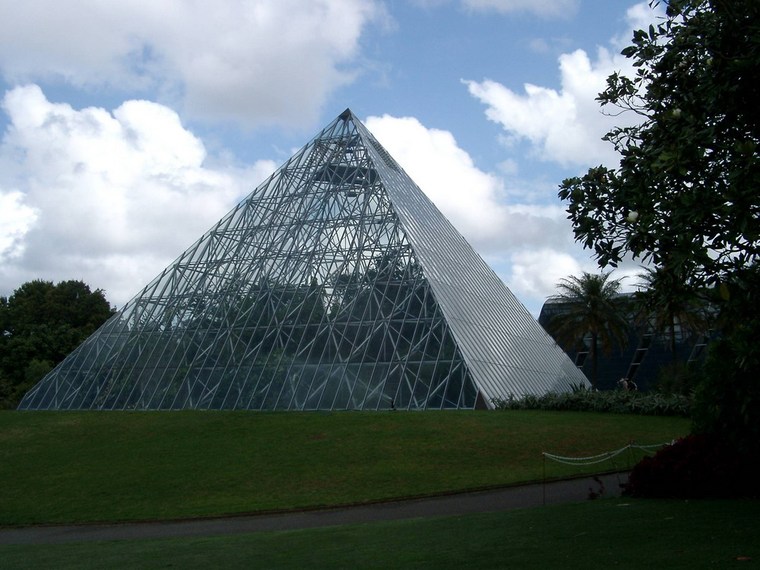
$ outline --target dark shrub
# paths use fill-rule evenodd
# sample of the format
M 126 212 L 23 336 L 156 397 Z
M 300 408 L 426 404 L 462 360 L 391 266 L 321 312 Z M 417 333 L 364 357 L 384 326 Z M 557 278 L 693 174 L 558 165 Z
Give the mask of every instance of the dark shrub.
M 635 497 L 664 498 L 707 498 L 758 497 L 757 484 L 750 484 L 750 474 L 754 468 L 752 464 L 756 458 L 739 455 L 723 442 L 712 436 L 704 434 L 687 436 L 664 448 L 652 457 L 646 458 L 636 465 L 630 474 L 629 481 L 624 487 L 624 494 Z
M 706 374 L 696 391 L 693 416 L 693 432 L 719 434 L 725 442 L 745 454 L 760 454 L 760 351 L 757 347 L 760 330 L 760 325 L 754 323 L 752 337 L 743 330 L 735 333 L 730 340 L 719 340 L 712 349 L 705 366 Z
M 576 389 L 571 392 L 558 393 L 550 392 L 542 396 L 527 395 L 521 398 L 511 396 L 506 399 L 494 399 L 493 404 L 497 410 L 536 409 L 552 411 L 582 411 L 616 413 L 628 413 L 646 415 L 689 416 L 692 401 L 686 396 L 675 394 L 669 395 L 618 390 L 608 391 L 601 391 L 582 389 Z

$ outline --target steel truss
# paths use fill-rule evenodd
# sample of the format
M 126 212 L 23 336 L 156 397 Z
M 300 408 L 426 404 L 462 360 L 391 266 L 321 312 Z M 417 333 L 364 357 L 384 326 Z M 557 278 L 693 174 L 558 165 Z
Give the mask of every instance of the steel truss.
M 537 391 L 586 381 L 560 351 L 554 351 L 544 332 L 359 121 L 347 109 L 179 257 L 25 396 L 20 409 L 240 409 L 263 410 L 487 408 L 491 397 Z

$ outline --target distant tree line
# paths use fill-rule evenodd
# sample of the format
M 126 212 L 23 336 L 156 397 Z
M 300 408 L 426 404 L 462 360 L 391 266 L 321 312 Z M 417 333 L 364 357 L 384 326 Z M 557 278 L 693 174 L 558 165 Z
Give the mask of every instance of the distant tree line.
M 0 408 L 14 408 L 26 392 L 114 313 L 102 290 L 93 291 L 84 282 L 75 280 L 63 281 L 56 284 L 49 281 L 35 280 L 23 284 L 8 297 L 0 297 Z

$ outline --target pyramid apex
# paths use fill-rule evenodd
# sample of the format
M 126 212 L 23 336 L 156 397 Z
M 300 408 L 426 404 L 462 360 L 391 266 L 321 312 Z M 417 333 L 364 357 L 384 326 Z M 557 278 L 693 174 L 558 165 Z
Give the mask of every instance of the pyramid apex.
M 339 116 L 340 119 L 345 121 L 352 117 L 353 113 L 351 112 L 350 108 L 346 108 Z

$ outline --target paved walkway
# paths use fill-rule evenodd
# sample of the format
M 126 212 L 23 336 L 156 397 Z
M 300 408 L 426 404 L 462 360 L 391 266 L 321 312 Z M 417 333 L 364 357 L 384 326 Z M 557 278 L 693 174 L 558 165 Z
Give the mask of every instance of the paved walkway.
M 234 516 L 219 518 L 137 523 L 42 526 L 22 528 L 0 529 L 0 545 L 17 544 L 47 544 L 84 541 L 146 539 L 174 537 L 197 537 L 281 530 L 290 530 L 415 518 L 473 514 L 585 501 L 593 494 L 608 497 L 620 496 L 620 484 L 627 480 L 627 473 L 605 475 L 595 478 L 585 478 L 485 491 L 464 493 L 423 499 L 405 500 L 341 508 L 258 515 Z

